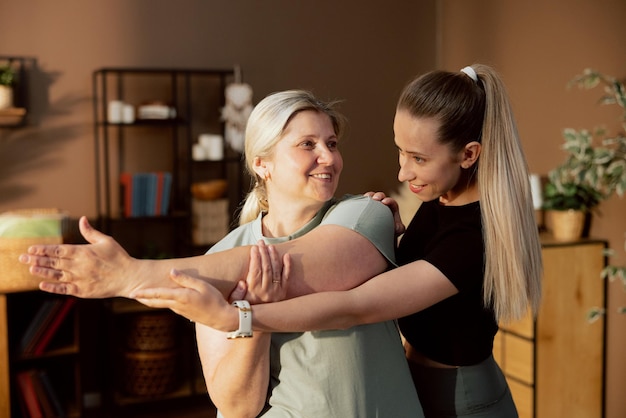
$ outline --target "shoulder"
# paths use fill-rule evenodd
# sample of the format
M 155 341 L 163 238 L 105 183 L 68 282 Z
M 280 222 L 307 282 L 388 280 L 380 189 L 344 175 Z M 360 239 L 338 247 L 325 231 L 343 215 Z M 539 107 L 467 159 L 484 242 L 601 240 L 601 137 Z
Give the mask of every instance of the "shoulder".
M 390 209 L 379 201 L 375 200 L 368 196 L 360 195 L 344 195 L 333 204 L 327 211 L 321 223 L 323 224 L 334 223 L 338 221 L 346 222 L 353 224 L 363 221 L 374 220 L 382 222 L 389 221 L 393 227 L 393 215 Z
M 350 229 L 362 235 L 375 245 L 390 261 L 395 262 L 395 236 L 393 215 L 390 209 L 382 203 L 367 196 L 357 195 L 345 195 L 329 208 L 321 221 L 320 226 L 325 225 L 339 225 Z

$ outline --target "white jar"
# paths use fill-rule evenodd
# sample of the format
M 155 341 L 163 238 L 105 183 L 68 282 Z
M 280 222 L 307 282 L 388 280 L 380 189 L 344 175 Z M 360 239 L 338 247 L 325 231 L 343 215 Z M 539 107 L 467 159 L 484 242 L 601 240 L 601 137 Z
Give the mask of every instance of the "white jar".
M 201 146 L 206 150 L 206 158 L 209 160 L 219 160 L 223 159 L 224 155 L 224 141 L 222 135 L 208 134 L 201 134 L 198 141 Z
M 109 123 L 121 123 L 123 120 L 124 103 L 119 100 L 111 100 L 108 104 L 107 115 L 107 119 Z
M 122 113 L 122 118 L 124 123 L 127 124 L 132 124 L 135 120 L 135 110 L 134 106 L 126 103 L 123 104 Z

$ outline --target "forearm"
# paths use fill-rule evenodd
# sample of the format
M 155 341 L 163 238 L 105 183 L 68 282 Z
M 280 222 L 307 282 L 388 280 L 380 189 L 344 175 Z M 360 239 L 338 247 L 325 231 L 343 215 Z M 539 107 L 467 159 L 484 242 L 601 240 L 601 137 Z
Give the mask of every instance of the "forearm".
M 239 280 L 244 280 L 248 271 L 250 246 L 234 248 L 230 250 L 212 254 L 183 258 L 156 260 L 137 260 L 139 265 L 132 270 L 136 273 L 132 288 L 128 289 L 127 293 L 120 295 L 126 297 L 135 291 L 142 289 L 162 287 L 178 287 L 175 283 L 170 280 L 169 275 L 172 268 L 205 281 L 219 290 L 226 299 L 232 291 Z
M 265 405 L 269 382 L 269 355 L 271 334 L 257 332 L 251 339 L 243 339 L 227 340 L 223 333 L 198 325 L 197 330 L 198 347 L 208 392 L 213 402 L 225 417 L 256 417 Z
M 420 311 L 457 293 L 457 289 L 438 269 L 424 261 L 417 261 L 384 273 L 351 290 L 317 293 L 278 302 L 252 306 L 253 329 L 268 332 L 298 332 L 331 329 L 345 329 L 356 325 L 372 323 L 398 318 Z M 218 307 L 218 312 L 210 318 L 210 325 L 218 329 L 229 330 L 236 329 L 238 325 L 238 313 L 236 308 L 223 304 Z

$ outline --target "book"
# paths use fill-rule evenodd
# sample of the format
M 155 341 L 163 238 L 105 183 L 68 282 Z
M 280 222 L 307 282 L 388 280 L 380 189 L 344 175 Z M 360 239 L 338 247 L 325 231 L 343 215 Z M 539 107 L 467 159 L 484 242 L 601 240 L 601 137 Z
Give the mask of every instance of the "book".
M 143 181 L 141 173 L 136 173 L 132 175 L 132 184 L 131 213 L 131 217 L 137 217 L 142 216 L 142 212 L 143 200 L 142 196 L 143 192 Z
M 48 345 L 65 318 L 67 317 L 72 308 L 77 303 L 77 298 L 69 297 L 62 300 L 59 310 L 54 315 L 50 315 L 52 320 L 47 328 L 35 345 L 33 352 L 36 355 L 40 355 L 44 353 Z
M 49 306 L 45 311 L 45 316 L 36 324 L 37 326 L 34 333 L 28 343 L 28 344 L 23 347 L 22 353 L 25 355 L 33 355 L 35 346 L 40 340 L 43 334 L 46 333 L 48 328 L 62 306 L 63 302 L 63 298 L 48 299 L 45 303 L 48 302 Z
M 157 177 L 156 199 L 155 206 L 155 212 L 157 216 L 162 215 L 163 215 L 162 210 L 162 206 L 164 179 L 164 173 L 162 172 L 158 172 L 156 173 Z
M 58 416 L 49 396 L 46 389 L 43 384 L 36 370 L 29 370 L 28 373 L 33 385 L 35 393 L 39 402 L 44 417 L 49 418 L 54 418 L 58 417 Z
M 167 215 L 169 210 L 170 199 L 172 184 L 172 175 L 169 171 L 164 173 L 162 201 L 161 204 L 161 215 Z
M 43 325 L 46 319 L 54 308 L 56 299 L 47 299 L 40 305 L 38 310 L 25 331 L 20 342 L 20 351 L 23 353 L 27 353 L 35 340 L 35 336 L 43 331 Z
M 55 412 L 53 416 L 61 418 L 65 418 L 66 414 L 56 391 L 49 377 L 47 372 L 44 370 L 40 370 L 37 372 L 37 376 L 42 385 Z
M 158 178 L 157 173 L 150 172 L 145 174 L 146 188 L 146 199 L 145 216 L 155 216 L 159 213 L 156 212 L 157 186 Z
M 122 205 L 121 205 L 123 217 L 132 217 L 132 198 L 133 194 L 132 189 L 132 176 L 129 172 L 125 172 L 120 175 Z
M 44 418 L 41 406 L 38 401 L 31 375 L 29 371 L 20 371 L 16 376 L 21 395 L 30 418 Z

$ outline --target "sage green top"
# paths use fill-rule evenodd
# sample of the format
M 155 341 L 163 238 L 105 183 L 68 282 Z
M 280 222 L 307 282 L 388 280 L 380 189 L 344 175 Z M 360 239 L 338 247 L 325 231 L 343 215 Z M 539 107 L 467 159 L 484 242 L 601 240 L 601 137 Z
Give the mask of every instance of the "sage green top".
M 298 333 L 276 333 L 272 334 L 270 382 L 267 405 L 261 416 L 265 418 L 282 417 L 351 418 L 383 417 L 387 418 L 424 417 L 422 412 L 406 362 L 398 330 L 394 320 L 381 323 L 358 326 L 344 330 L 334 330 Z M 290 236 L 278 238 L 264 238 L 261 232 L 261 215 L 254 221 L 239 227 L 212 248 L 210 252 L 219 251 L 242 245 L 255 244 L 260 238 L 271 244 L 287 241 L 303 235 L 320 225 L 333 224 L 349 228 L 368 238 L 390 262 L 394 263 L 394 226 L 391 211 L 381 203 L 365 196 L 345 196 L 339 200 L 332 200 L 305 226 Z

